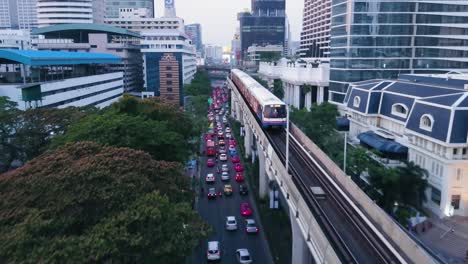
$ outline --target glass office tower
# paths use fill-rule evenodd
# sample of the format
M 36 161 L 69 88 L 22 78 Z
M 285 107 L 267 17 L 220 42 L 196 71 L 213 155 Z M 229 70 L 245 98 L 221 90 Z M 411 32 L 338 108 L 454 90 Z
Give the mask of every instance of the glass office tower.
M 406 0 L 397 1 L 380 0 L 332 0 L 331 47 L 330 100 L 337 103 L 342 103 L 349 83 L 364 80 L 380 78 L 395 78 L 401 73 L 445 73 L 453 70 L 464 71 L 468 70 L 468 13 L 468 1 L 464 0 L 446 1 Z

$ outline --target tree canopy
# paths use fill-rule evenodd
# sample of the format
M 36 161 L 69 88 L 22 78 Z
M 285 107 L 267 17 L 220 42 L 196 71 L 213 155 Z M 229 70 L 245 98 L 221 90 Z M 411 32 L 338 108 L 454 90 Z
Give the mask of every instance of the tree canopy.
M 46 153 L 32 160 L 22 167 L 4 174 L 0 178 L 0 258 L 2 262 L 41 263 L 81 263 L 85 262 L 140 263 L 154 263 L 155 259 L 162 263 L 181 263 L 197 244 L 200 238 L 206 236 L 209 229 L 191 208 L 189 203 L 193 197 L 189 190 L 188 180 L 182 175 L 180 167 L 177 163 L 153 160 L 147 153 L 126 148 L 105 147 L 92 142 L 81 142 L 67 145 Z

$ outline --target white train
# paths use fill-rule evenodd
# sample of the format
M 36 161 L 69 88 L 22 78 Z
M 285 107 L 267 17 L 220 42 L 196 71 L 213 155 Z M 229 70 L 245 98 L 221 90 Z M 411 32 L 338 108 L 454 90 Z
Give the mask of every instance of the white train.
M 231 72 L 230 77 L 231 81 L 235 84 L 240 92 L 247 101 L 251 108 L 257 115 L 261 123 L 264 128 L 277 127 L 285 127 L 287 120 L 287 112 L 285 103 L 279 99 L 267 89 L 261 85 L 254 79 L 244 72 L 234 68 Z

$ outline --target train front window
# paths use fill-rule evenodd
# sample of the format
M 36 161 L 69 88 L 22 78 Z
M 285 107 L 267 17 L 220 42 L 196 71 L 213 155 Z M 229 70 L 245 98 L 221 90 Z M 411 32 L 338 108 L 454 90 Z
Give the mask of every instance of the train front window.
M 286 109 L 285 105 L 269 105 L 265 107 L 264 112 L 264 117 L 267 118 L 286 118 Z

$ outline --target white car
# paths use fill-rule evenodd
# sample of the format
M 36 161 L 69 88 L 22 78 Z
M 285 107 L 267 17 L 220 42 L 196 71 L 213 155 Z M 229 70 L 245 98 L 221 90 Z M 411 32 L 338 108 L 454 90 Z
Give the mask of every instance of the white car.
M 209 261 L 220 260 L 221 258 L 220 243 L 217 241 L 209 241 L 208 243 L 207 256 L 207 260 Z
M 225 130 L 226 133 L 231 133 L 231 130 L 228 126 Z
M 258 227 L 257 227 L 254 219 L 246 219 L 245 222 L 246 228 L 246 232 L 249 233 L 258 233 Z
M 206 182 L 209 183 L 214 183 L 215 181 L 215 177 L 213 173 L 208 173 L 210 174 L 207 174 L 206 178 Z
M 236 257 L 239 263 L 243 263 L 241 264 L 247 263 L 251 263 L 253 262 L 249 252 L 248 249 L 237 249 L 236 252 Z
M 230 178 L 229 173 L 227 172 L 222 172 L 221 180 L 224 181 L 228 181 Z
M 222 172 L 229 172 L 229 166 L 227 164 L 223 164 L 222 167 Z
M 228 159 L 226 154 L 221 154 L 220 156 L 220 160 L 223 161 L 227 161 L 227 159 Z
M 226 230 L 237 230 L 238 226 L 237 228 L 237 222 L 235 216 L 228 216 L 226 219 Z
M 227 134 L 226 132 L 226 138 L 231 138 L 232 136 L 232 134 L 228 132 Z

